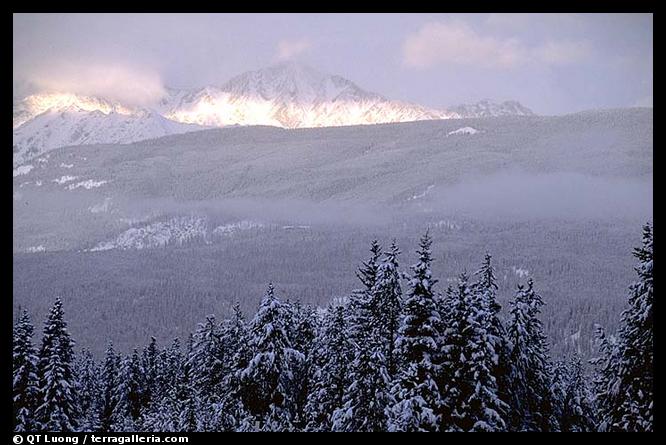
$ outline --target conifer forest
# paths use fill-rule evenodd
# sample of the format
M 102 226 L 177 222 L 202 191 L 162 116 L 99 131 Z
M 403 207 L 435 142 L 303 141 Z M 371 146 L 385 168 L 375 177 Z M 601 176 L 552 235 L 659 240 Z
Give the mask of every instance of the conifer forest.
M 588 363 L 575 353 L 564 360 L 552 360 L 540 315 L 544 302 L 537 283 L 530 278 L 513 290 L 514 295 L 502 317 L 496 295 L 498 288 L 491 254 L 481 257 L 477 272 L 460 274 L 457 281 L 444 289 L 432 273 L 431 235 L 426 231 L 417 246 L 418 261 L 407 268 L 400 263 L 400 246 L 372 241 L 368 257 L 357 270 L 358 289 L 323 308 L 292 301 L 269 284 L 255 313 L 247 318 L 236 304 L 231 318 L 221 320 L 209 314 L 190 335 L 160 346 L 154 338 L 124 355 L 109 342 L 104 357 L 98 361 L 87 349 L 78 349 L 67 328 L 66 308 L 61 299 L 56 299 L 41 330 L 26 310 L 20 313 L 13 330 L 13 409 L 15 432 L 88 432 L 303 431 L 366 432 L 535 431 L 546 432 L 653 431 L 653 229 L 649 223 L 643 227 L 642 245 L 634 249 L 636 281 L 630 284 L 617 333 L 597 329 L 598 354 Z

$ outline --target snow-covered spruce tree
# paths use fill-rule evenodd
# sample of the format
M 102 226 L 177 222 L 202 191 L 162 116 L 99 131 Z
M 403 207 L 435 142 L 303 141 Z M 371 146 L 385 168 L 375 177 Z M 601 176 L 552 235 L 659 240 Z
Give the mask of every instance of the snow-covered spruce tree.
M 494 269 L 492 265 L 492 256 L 486 252 L 481 268 L 475 273 L 477 279 L 473 286 L 473 293 L 478 306 L 482 307 L 484 324 L 490 347 L 492 360 L 489 368 L 490 374 L 494 380 L 498 398 L 500 402 L 505 402 L 510 399 L 510 372 L 511 366 L 509 356 L 509 346 L 505 327 L 499 315 L 501 307 L 497 300 L 498 285 Z M 508 418 L 506 410 L 510 407 L 505 403 L 496 403 L 494 409 L 504 419 Z
M 502 415 L 509 408 L 500 397 L 496 378 L 493 373 L 497 363 L 497 354 L 494 346 L 497 342 L 490 333 L 491 312 L 487 303 L 487 295 L 484 287 L 469 285 L 467 275 L 461 274 L 457 290 L 450 291 L 446 300 L 446 325 L 441 339 L 442 347 L 442 362 L 441 373 L 438 380 L 443 388 L 442 420 L 441 429 L 445 431 L 505 431 L 506 425 Z
M 99 419 L 100 421 L 100 432 L 109 432 L 114 431 L 114 426 L 117 402 L 117 396 L 116 389 L 119 384 L 119 358 L 113 347 L 113 343 L 109 342 L 106 352 L 101 374 L 101 402 Z
M 295 349 L 301 352 L 304 357 L 301 368 L 298 372 L 297 380 L 301 382 L 296 403 L 296 407 L 297 417 L 296 424 L 299 429 L 304 429 L 307 422 L 305 412 L 305 407 L 312 382 L 309 380 L 312 350 L 321 321 L 317 313 L 311 305 L 301 306 L 294 331 L 296 335 L 293 342 Z
M 292 320 L 292 336 L 291 340 L 294 348 L 307 356 L 312 347 L 317 331 L 318 324 L 317 315 L 312 305 L 303 305 L 298 302 L 292 306 L 293 311 Z
M 386 370 L 385 359 L 381 351 L 381 345 L 371 337 L 371 331 L 364 331 L 355 346 L 354 359 L 350 366 L 349 383 L 344 392 L 342 406 L 334 411 L 331 420 L 331 431 L 342 432 L 377 432 L 388 431 L 388 418 L 386 412 L 394 403 L 389 390 L 390 379 Z
M 227 359 L 224 364 L 223 379 L 220 400 L 213 403 L 211 407 L 212 411 L 210 426 L 213 431 L 254 431 L 255 420 L 245 408 L 242 402 L 250 396 L 243 393 L 244 388 L 241 382 L 241 374 L 248 365 L 252 355 L 249 343 L 249 335 L 243 314 L 238 303 L 233 306 L 231 319 L 226 321 L 222 330 L 222 342 L 225 346 Z
M 370 250 L 371 254 L 369 260 L 363 263 L 361 267 L 357 270 L 356 275 L 363 285 L 366 292 L 371 293 L 373 288 L 375 285 L 379 268 L 380 260 L 382 253 L 382 249 L 377 240 L 372 240 Z
M 368 334 L 366 330 L 372 329 L 372 294 L 376 283 L 380 260 L 382 253 L 381 247 L 376 240 L 372 240 L 370 251 L 371 253 L 370 258 L 359 267 L 356 274 L 363 287 L 352 292 L 348 300 L 348 309 L 347 314 L 349 318 L 348 323 L 349 334 L 352 341 L 358 343 L 360 338 L 365 338 Z
M 653 386 L 654 382 L 653 367 L 654 344 L 653 331 L 653 229 L 648 223 L 643 229 L 642 247 L 634 249 L 633 255 L 638 259 L 638 264 L 635 268 L 639 278 L 630 288 L 628 308 L 623 311 L 621 318 L 617 344 L 614 351 L 607 346 L 605 370 L 597 380 L 597 402 L 600 415 L 599 429 L 603 431 L 624 431 L 637 432 L 653 430 Z
M 568 362 L 560 361 L 553 365 L 553 392 L 559 427 L 562 432 L 590 432 L 595 430 L 595 410 L 592 403 L 593 399 L 589 384 L 586 378 L 579 355 L 575 354 Z
M 433 277 L 430 269 L 432 260 L 431 247 L 432 242 L 428 232 L 420 240 L 418 253 L 420 261 L 411 267 L 412 273 L 404 306 L 403 315 L 396 344 L 396 349 L 402 363 L 391 392 L 395 400 L 394 404 L 389 410 L 389 431 L 438 431 L 440 422 L 439 412 L 442 402 L 439 389 L 436 381 L 439 370 L 437 359 L 439 353 L 440 317 L 432 288 L 437 282 Z
M 145 386 L 145 373 L 143 369 L 138 351 L 135 347 L 131 356 L 124 359 L 121 366 L 119 384 L 117 390 L 117 407 L 118 413 L 115 428 L 121 431 L 128 432 L 139 431 L 140 417 L 145 406 L 143 404 L 144 398 L 143 393 Z
M 306 410 L 306 431 L 330 431 L 332 427 L 332 417 L 335 410 L 343 406 L 345 390 L 349 385 L 349 365 L 353 360 L 353 347 L 349 340 L 344 305 L 328 306 L 323 324 L 315 341 L 313 350 L 309 357 L 310 362 L 308 379 L 310 383 L 307 397 Z
M 40 351 L 38 357 L 39 394 L 36 415 L 39 430 L 51 432 L 69 432 L 76 431 L 78 426 L 77 421 L 79 413 L 77 409 L 74 391 L 76 383 L 72 367 L 74 358 L 74 343 L 68 332 L 61 299 L 57 298 L 45 323 Z
M 294 349 L 302 353 L 304 358 L 300 369 L 295 369 L 295 381 L 299 383 L 295 401 L 295 410 L 294 425 L 299 429 L 305 428 L 305 406 L 309 389 L 309 376 L 310 354 L 317 331 L 319 321 L 316 313 L 311 305 L 303 305 L 298 301 L 294 304 L 288 305 L 291 310 L 290 333 L 290 341 Z
M 179 417 L 178 430 L 185 432 L 195 432 L 199 430 L 199 416 L 198 414 L 201 410 L 201 403 L 195 387 L 195 376 L 194 365 L 195 361 L 191 359 L 194 355 L 194 336 L 190 334 L 188 341 L 188 346 L 185 359 L 181 368 L 176 389 L 176 398 L 179 408 Z
M 224 363 L 226 359 L 221 329 L 213 315 L 208 315 L 204 323 L 199 324 L 194 336 L 192 353 L 188 359 L 188 365 L 191 370 L 193 382 L 199 397 L 206 403 L 219 401 L 222 381 L 224 377 Z
M 182 389 L 182 368 L 186 360 L 181 350 L 181 341 L 176 337 L 169 346 L 158 353 L 160 364 L 157 385 L 159 395 L 152 405 L 142 416 L 142 430 L 158 432 L 180 432 L 180 422 L 181 406 L 179 397 Z
M 371 290 L 371 297 L 370 304 L 373 317 L 372 323 L 374 335 L 381 341 L 382 351 L 386 358 L 388 375 L 393 379 L 398 369 L 397 357 L 394 356 L 395 345 L 401 320 L 402 302 L 402 291 L 400 283 L 400 272 L 397 258 L 400 252 L 394 240 L 390 247 L 389 251 L 385 252 L 376 272 L 376 281 Z
M 618 356 L 619 346 L 617 338 L 613 336 L 608 336 L 604 328 L 601 325 L 595 324 L 595 339 L 597 346 L 599 355 L 591 359 L 590 363 L 594 365 L 594 403 L 598 413 L 597 420 L 597 429 L 604 432 L 609 431 L 607 418 L 606 414 L 609 410 L 611 398 L 608 390 L 618 373 L 617 369 L 619 363 Z
M 181 350 L 181 342 L 179 338 L 174 338 L 169 348 L 164 351 L 161 355 L 164 368 L 162 374 L 161 380 L 165 386 L 160 390 L 164 394 L 168 393 L 169 389 L 176 387 L 184 360 L 183 354 Z
M 540 308 L 543 304 L 541 297 L 534 290 L 533 281 L 530 277 L 526 287 L 519 285 L 515 296 L 511 304 L 510 317 L 507 334 L 510 345 L 510 360 L 511 366 L 510 377 L 512 393 L 508 401 L 510 406 L 508 424 L 511 431 L 535 431 L 546 432 L 558 430 L 552 390 L 551 366 L 547 341 L 541 321 L 539 320 Z
M 492 256 L 486 252 L 480 269 L 475 273 L 477 280 L 473 285 L 475 293 L 480 293 L 483 305 L 486 309 L 487 313 L 487 326 L 488 336 L 494 350 L 497 359 L 491 370 L 491 374 L 496 380 L 498 390 L 498 394 L 501 400 L 508 400 L 510 392 L 510 383 L 509 376 L 510 372 L 509 351 L 506 330 L 502 321 L 498 315 L 501 310 L 501 306 L 497 300 L 497 295 L 498 287 L 494 269 L 492 265 Z M 503 417 L 506 413 L 500 413 Z
M 155 337 L 151 337 L 149 344 L 142 350 L 142 367 L 145 373 L 145 387 L 143 393 L 144 400 L 142 405 L 149 407 L 155 402 L 159 400 L 160 395 L 159 391 L 161 374 L 160 369 L 161 364 L 159 358 L 160 352 L 157 346 L 157 342 Z
M 78 409 L 81 415 L 79 422 L 79 430 L 87 432 L 95 432 L 99 431 L 101 427 L 100 416 L 102 400 L 101 393 L 100 369 L 89 350 L 83 349 L 80 354 L 76 357 L 74 369 L 77 381 L 76 394 L 76 401 Z
M 14 431 L 19 432 L 29 432 L 37 430 L 37 426 L 35 422 L 35 411 L 39 393 L 38 388 L 37 365 L 38 360 L 32 340 L 34 329 L 28 312 L 24 310 L 13 328 L 13 354 L 12 358 L 13 374 L 13 397 Z
M 273 285 L 271 283 L 250 326 L 250 341 L 253 351 L 253 355 L 247 366 L 241 373 L 245 405 L 250 412 L 265 423 L 271 414 L 280 413 L 281 426 L 288 430 L 294 419 L 296 399 L 300 383 L 295 380 L 297 373 L 303 366 L 304 357 L 302 353 L 292 348 L 288 334 L 289 327 L 287 325 L 290 315 L 287 308 L 275 297 Z

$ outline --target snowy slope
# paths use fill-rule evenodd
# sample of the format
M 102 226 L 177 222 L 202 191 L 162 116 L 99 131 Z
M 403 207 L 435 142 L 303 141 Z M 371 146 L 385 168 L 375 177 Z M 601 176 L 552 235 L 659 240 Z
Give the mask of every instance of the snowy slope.
M 227 235 L 255 227 L 241 220 L 271 222 L 267 215 L 275 214 L 281 225 L 294 224 L 290 230 L 301 230 L 295 225 L 310 224 L 309 217 L 319 214 L 319 202 L 335 207 L 330 213 L 345 219 L 381 220 L 379 213 L 364 210 L 378 205 L 426 209 L 459 193 L 463 180 L 473 184 L 510 168 L 510 176 L 522 171 L 535 175 L 567 174 L 557 184 L 582 176 L 603 180 L 643 183 L 653 177 L 652 109 L 629 109 L 550 117 L 501 117 L 490 119 L 438 120 L 378 125 L 288 130 L 272 127 L 231 127 L 179 134 L 128 145 L 106 144 L 69 147 L 56 150 L 14 169 L 14 251 L 21 252 L 32 246 L 43 245 L 47 251 L 92 247 L 102 242 L 125 246 L 139 245 L 133 239 L 147 239 L 178 232 L 176 222 L 129 232 L 116 241 L 116 237 L 128 229 L 127 222 L 138 229 L 161 220 L 159 216 L 210 211 L 213 219 L 207 233 L 227 239 Z M 514 193 L 516 188 L 501 188 L 493 182 L 493 189 Z M 542 188 L 551 185 L 552 178 L 534 184 Z M 468 210 L 476 202 L 458 204 Z M 293 213 L 307 218 L 282 218 Z M 479 131 L 471 134 L 467 127 Z
M 137 112 L 130 114 L 122 114 L 112 110 L 108 113 L 98 110 L 88 111 L 73 104 L 63 108 L 55 108 L 42 113 L 14 129 L 13 138 L 14 166 L 19 165 L 46 152 L 59 147 L 76 145 L 100 143 L 127 143 L 174 134 L 197 130 L 202 127 L 171 121 L 155 113 L 147 112 Z
M 102 242 L 93 247 L 90 251 L 99 251 L 115 249 L 145 249 L 149 248 L 162 247 L 172 243 L 179 245 L 198 238 L 202 238 L 206 236 L 207 232 L 206 222 L 204 218 L 193 216 L 185 216 L 181 217 L 175 217 L 165 221 L 158 221 L 139 227 L 133 227 L 125 231 L 119 235 L 114 240 Z
M 137 112 L 130 107 L 127 107 L 117 102 L 110 101 L 102 98 L 65 93 L 45 93 L 31 95 L 14 104 L 13 117 L 13 128 L 15 129 L 25 123 L 45 112 L 50 111 L 54 112 L 63 111 L 73 108 L 82 111 L 98 111 L 107 115 L 113 112 L 125 115 L 130 115 Z

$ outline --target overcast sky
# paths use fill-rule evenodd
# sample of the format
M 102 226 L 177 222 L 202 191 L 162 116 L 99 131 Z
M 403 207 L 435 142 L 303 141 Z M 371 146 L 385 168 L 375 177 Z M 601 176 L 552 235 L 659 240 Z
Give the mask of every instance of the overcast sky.
M 558 114 L 594 108 L 652 106 L 653 82 L 653 14 L 426 14 L 34 14 L 14 14 L 14 95 L 23 94 L 29 86 L 108 96 L 147 103 L 161 96 L 165 86 L 188 87 L 222 84 L 232 76 L 287 60 L 294 60 L 351 80 L 366 90 L 436 108 L 488 98 L 499 100 L 516 99 L 540 114 Z

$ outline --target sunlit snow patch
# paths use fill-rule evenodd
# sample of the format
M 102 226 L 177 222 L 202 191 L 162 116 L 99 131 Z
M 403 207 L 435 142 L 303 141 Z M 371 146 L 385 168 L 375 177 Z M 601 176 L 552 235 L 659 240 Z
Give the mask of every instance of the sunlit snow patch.
M 33 165 L 23 165 L 18 167 L 13 170 L 13 177 L 15 177 L 27 174 L 34 168 Z
M 456 130 L 452 131 L 447 134 L 447 136 L 456 135 L 471 135 L 479 133 L 479 131 L 471 127 L 463 127 Z
M 287 230 L 308 230 L 312 227 L 308 225 L 285 225 L 287 226 L 283 226 L 282 229 Z
M 217 226 L 213 231 L 214 235 L 226 236 L 230 236 L 239 231 L 254 229 L 259 228 L 263 228 L 264 224 L 252 221 L 247 220 L 243 220 L 236 223 L 229 224 Z
M 166 221 L 155 222 L 141 227 L 133 227 L 123 232 L 115 240 L 102 242 L 93 247 L 90 251 L 101 251 L 115 249 L 146 249 L 150 248 L 163 247 L 169 244 L 181 245 L 186 242 L 194 240 L 198 238 L 205 238 L 207 230 L 206 221 L 200 217 L 188 216 L 190 217 L 178 217 L 172 218 Z
M 91 180 L 87 180 L 85 181 L 79 182 L 75 184 L 71 184 L 66 188 L 69 190 L 73 190 L 82 187 L 89 190 L 93 188 L 97 188 L 107 183 L 109 181 L 104 180 L 98 181 Z
M 63 175 L 61 178 L 55 179 L 52 181 L 60 185 L 70 182 L 78 178 L 77 176 Z

